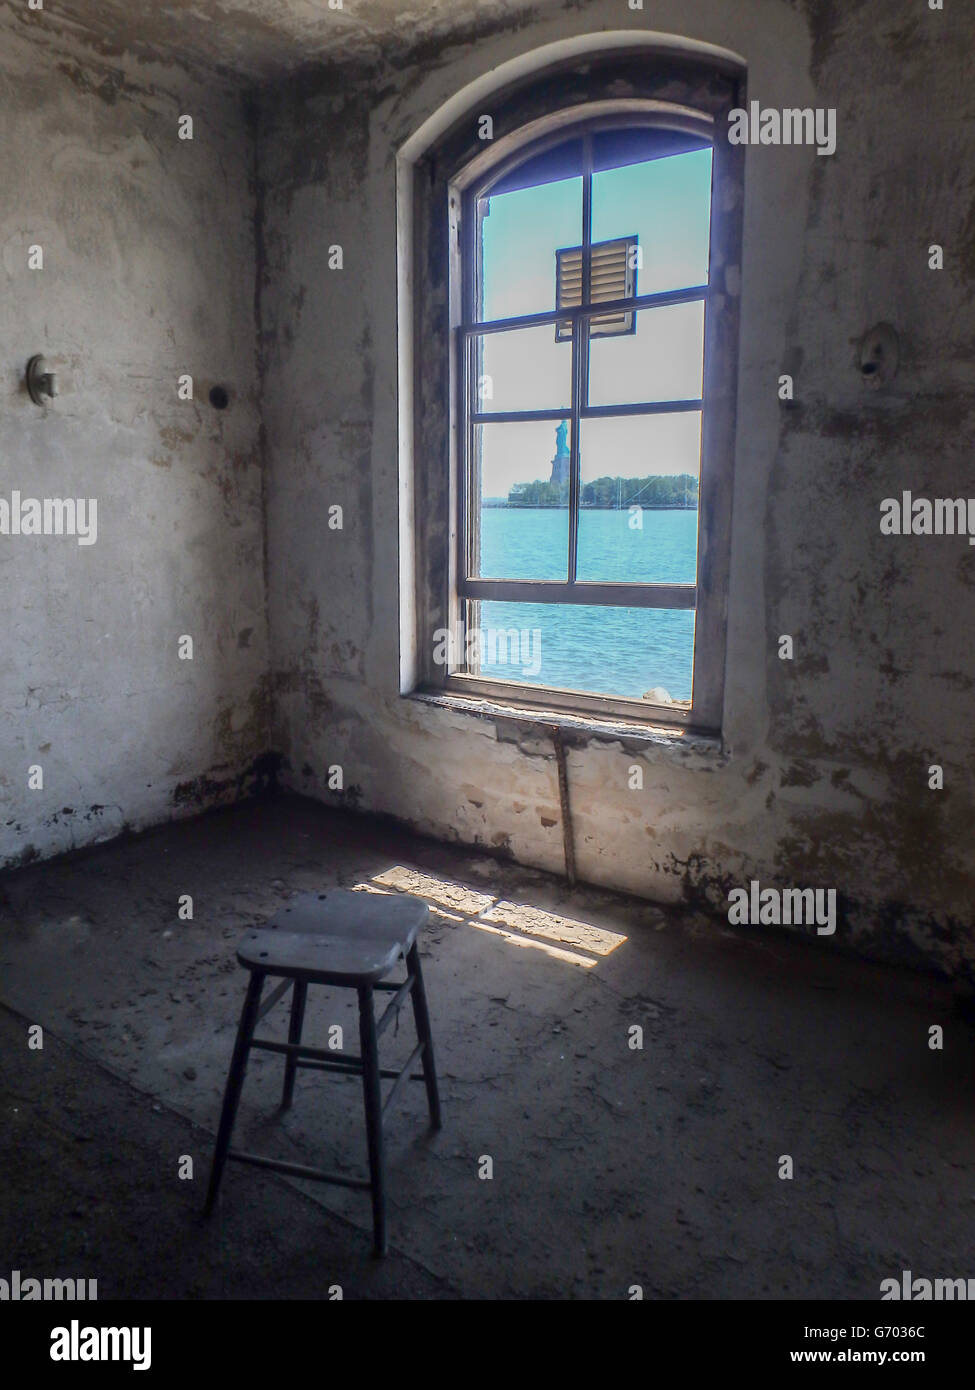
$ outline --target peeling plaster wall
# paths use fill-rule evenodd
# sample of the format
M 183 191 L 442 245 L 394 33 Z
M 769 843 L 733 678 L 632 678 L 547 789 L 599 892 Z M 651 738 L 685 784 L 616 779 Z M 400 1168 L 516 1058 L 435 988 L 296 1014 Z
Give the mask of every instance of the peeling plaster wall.
M 22 14 L 0 34 L 0 386 L 0 496 L 96 498 L 97 542 L 85 547 L 64 536 L 0 536 L 0 589 L 5 617 L 0 662 L 0 866 L 45 856 L 214 803 L 253 783 L 268 744 L 266 627 L 254 300 L 253 141 L 238 96 L 170 62 L 106 61 L 57 41 L 44 12 L 29 33 Z M 23 387 L 24 364 L 40 351 L 60 376 L 58 401 L 39 410 Z M 206 399 L 216 381 L 231 388 L 231 407 L 218 414 Z M 196 401 L 177 400 L 177 377 L 187 371 L 195 376 Z M 195 117 L 194 141 L 176 139 L 180 113 Z M 177 660 L 179 635 L 194 636 L 195 660 Z M 28 247 L 43 246 L 44 270 L 28 270 Z M 28 768 L 43 767 L 43 790 L 28 790 Z
M 270 609 L 277 737 L 293 788 L 330 800 L 328 766 L 343 766 L 347 803 L 396 815 L 435 835 L 496 848 L 524 862 L 560 871 L 564 863 L 556 769 L 551 746 L 505 724 L 398 697 L 396 151 L 450 96 L 506 60 L 570 34 L 629 27 L 681 34 L 740 52 L 748 61 L 750 94 L 767 106 L 836 106 L 840 147 L 831 159 L 804 148 L 750 148 L 747 160 L 738 431 L 724 754 L 583 738 L 568 759 L 579 874 L 584 879 L 671 901 L 692 900 L 725 912 L 727 888 L 756 876 L 764 885 L 836 887 L 844 914 L 839 936 L 865 951 L 965 972 L 975 963 L 971 902 L 973 791 L 969 711 L 975 674 L 972 625 L 975 553 L 962 538 L 881 538 L 878 502 L 904 488 L 940 497 L 970 493 L 975 394 L 971 161 L 975 92 L 967 75 L 969 42 L 963 6 L 935 14 L 913 0 L 740 0 L 653 0 L 642 14 L 598 1 L 537 6 L 534 24 L 502 31 L 485 22 L 476 43 L 437 51 L 355 83 L 323 74 L 265 97 L 258 155 L 264 202 L 262 319 L 269 482 Z M 868 394 L 856 373 L 854 341 L 879 319 L 892 320 L 902 336 L 903 368 L 893 390 Z M 778 403 L 777 376 L 795 371 L 798 403 Z M 946 244 L 948 270 L 929 272 L 926 249 L 932 240 Z M 778 634 L 795 636 L 796 661 L 777 660 Z M 930 762 L 945 765 L 945 791 L 927 790 Z M 344 246 L 345 270 L 327 270 L 328 244 Z M 328 506 L 344 506 L 344 531 L 327 530 Z M 628 791 L 628 767 L 642 765 L 644 791 Z
M 418 43 L 436 47 L 467 32 L 476 34 L 487 2 L 496 24 L 516 25 L 532 14 L 531 0 L 193 0 L 192 5 L 183 0 L 59 0 L 56 6 L 48 2 L 49 19 L 59 30 L 84 37 L 104 54 L 177 52 L 236 79 L 243 75 L 259 81 L 313 62 L 385 62 L 416 49 Z M 1 0 L 27 24 L 35 22 L 25 0 Z

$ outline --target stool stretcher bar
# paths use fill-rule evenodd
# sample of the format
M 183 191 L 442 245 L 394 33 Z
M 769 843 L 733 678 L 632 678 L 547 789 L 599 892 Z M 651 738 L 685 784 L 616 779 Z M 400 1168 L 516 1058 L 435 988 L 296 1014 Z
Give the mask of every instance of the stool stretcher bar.
M 259 1022 L 280 1000 L 292 987 L 293 983 L 290 979 L 285 979 L 278 986 L 273 989 L 271 993 L 263 1003 L 258 1011 L 255 1022 Z
M 383 1116 L 398 1093 L 411 1068 L 424 1052 L 427 1043 L 421 1040 L 414 1049 L 404 1066 L 400 1071 L 383 1105 L 382 1110 Z M 425 1079 L 422 1077 L 411 1077 L 409 1079 Z M 382 1075 L 382 1068 L 380 1074 Z
M 369 1190 L 371 1185 L 369 1180 L 351 1178 L 344 1175 L 331 1173 L 309 1166 L 270 1158 L 231 1148 L 227 1153 L 227 1158 L 238 1162 L 287 1174 L 293 1176 L 361 1190 Z
M 336 1054 L 327 1050 L 299 1044 L 289 1044 L 260 1039 L 252 1039 L 250 1047 L 294 1057 L 298 1067 L 307 1069 L 331 1071 L 352 1075 L 362 1075 L 362 1057 L 352 1054 Z M 413 1052 L 402 1069 L 380 1068 L 379 1073 L 382 1078 L 394 1078 L 398 1080 L 421 1054 L 423 1050 L 422 1043 Z M 410 1076 L 409 1080 L 426 1081 L 425 1076 L 421 1073 Z
M 397 1016 L 407 997 L 413 988 L 416 977 L 411 972 L 398 988 L 376 1024 L 376 1038 L 380 1038 L 393 1020 Z

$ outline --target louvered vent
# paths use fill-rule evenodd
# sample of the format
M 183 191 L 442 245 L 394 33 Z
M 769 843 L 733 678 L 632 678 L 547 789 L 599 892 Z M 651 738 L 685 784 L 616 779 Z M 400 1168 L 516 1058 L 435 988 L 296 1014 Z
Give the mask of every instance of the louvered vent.
M 629 253 L 638 243 L 637 237 L 627 237 L 593 244 L 591 250 L 591 303 L 615 301 L 636 295 L 635 257 Z M 556 251 L 556 308 L 577 307 L 582 303 L 583 248 L 579 246 Z M 593 318 L 590 322 L 591 337 L 616 336 L 635 332 L 634 312 L 630 311 Z M 571 320 L 556 323 L 556 342 L 570 341 L 572 334 Z

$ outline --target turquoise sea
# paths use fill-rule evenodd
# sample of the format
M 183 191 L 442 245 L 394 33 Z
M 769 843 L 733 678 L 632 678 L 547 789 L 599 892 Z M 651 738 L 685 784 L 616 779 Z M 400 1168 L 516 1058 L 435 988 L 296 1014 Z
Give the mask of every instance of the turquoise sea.
M 516 663 L 511 661 L 511 647 L 486 652 L 482 675 L 596 693 L 640 698 L 653 687 L 663 687 L 674 700 L 691 699 L 694 611 L 486 602 L 481 604 L 480 628 L 522 631 Z M 642 529 L 631 528 L 629 511 L 590 510 L 579 513 L 578 578 L 608 582 L 696 582 L 698 510 L 643 510 Z M 567 562 L 567 513 L 563 509 L 486 507 L 481 514 L 481 576 L 492 578 L 564 580 Z

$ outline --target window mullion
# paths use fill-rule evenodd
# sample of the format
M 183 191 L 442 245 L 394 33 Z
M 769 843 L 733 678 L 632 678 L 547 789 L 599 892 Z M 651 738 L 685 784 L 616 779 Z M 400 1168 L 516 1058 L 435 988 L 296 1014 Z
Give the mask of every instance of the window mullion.
M 569 502 L 568 533 L 569 550 L 568 561 L 568 582 L 574 585 L 577 575 L 577 559 L 580 482 L 580 407 L 582 376 L 582 351 L 581 344 L 583 332 L 588 334 L 588 327 L 584 320 L 578 319 L 573 323 L 571 344 L 572 366 L 570 421 Z
M 591 259 L 592 237 L 592 137 L 586 134 L 583 144 L 583 223 L 582 306 L 588 306 L 591 300 Z
M 464 432 L 465 458 L 465 477 L 467 535 L 465 564 L 467 577 L 480 576 L 480 458 L 478 430 L 472 419 L 472 402 L 474 398 L 476 378 L 476 366 L 473 360 L 477 351 L 476 340 L 470 339 L 464 344 L 463 359 L 463 386 L 466 418 Z
M 577 577 L 578 542 L 581 484 L 581 458 L 580 413 L 583 402 L 588 399 L 588 367 L 589 321 L 581 316 L 572 321 L 572 388 L 569 503 L 569 555 L 568 578 L 570 584 L 575 584 Z M 588 306 L 591 296 L 592 194 L 592 137 L 587 134 L 583 141 L 583 211 L 581 307 Z

